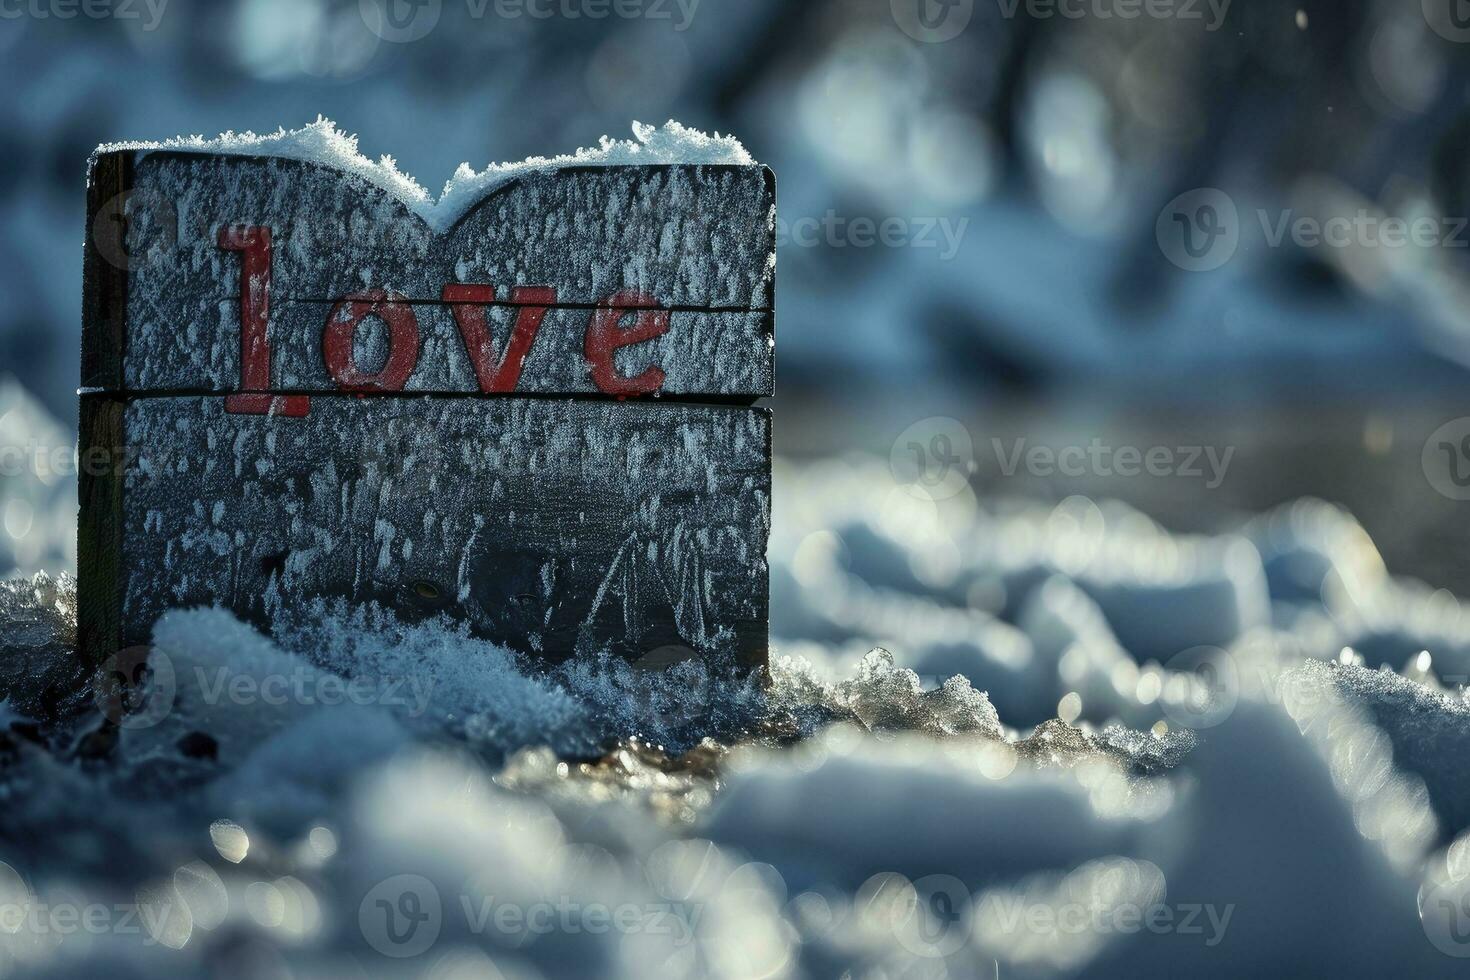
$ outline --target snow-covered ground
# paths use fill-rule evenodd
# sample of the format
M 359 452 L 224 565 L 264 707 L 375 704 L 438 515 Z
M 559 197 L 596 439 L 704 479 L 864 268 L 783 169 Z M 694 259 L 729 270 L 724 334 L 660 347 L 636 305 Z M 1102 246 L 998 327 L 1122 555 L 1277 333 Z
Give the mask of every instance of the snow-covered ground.
M 402 624 L 381 611 L 324 604 L 266 637 L 217 610 L 178 610 L 158 623 L 146 672 L 132 653 L 90 678 L 70 659 L 76 597 L 70 578 L 14 580 L 0 592 L 0 725 L 0 976 L 203 975 L 510 977 L 994 977 L 1239 975 L 1462 975 L 1470 947 L 1470 708 L 1459 686 L 1470 672 L 1470 626 L 1456 598 L 1393 578 L 1353 517 L 1322 502 L 1302 501 L 1215 537 L 1174 536 L 1130 508 L 1077 498 L 1052 506 L 958 495 L 936 503 L 895 485 L 885 460 L 852 460 L 778 465 L 772 584 L 774 645 L 769 682 L 722 676 L 689 663 L 665 671 L 601 660 L 542 670 L 445 622 Z

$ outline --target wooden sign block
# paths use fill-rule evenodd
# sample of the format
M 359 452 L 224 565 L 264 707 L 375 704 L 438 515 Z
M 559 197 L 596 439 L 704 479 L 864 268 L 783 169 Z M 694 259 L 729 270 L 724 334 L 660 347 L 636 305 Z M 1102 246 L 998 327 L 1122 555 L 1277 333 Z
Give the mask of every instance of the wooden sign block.
M 774 179 L 760 166 L 573 167 L 535 171 L 494 188 L 439 227 L 363 176 L 300 160 L 174 152 L 122 152 L 98 156 L 91 173 L 85 286 L 79 555 L 80 645 L 92 661 L 148 641 L 154 621 L 168 608 L 219 604 L 263 625 L 319 596 L 378 602 L 410 620 L 446 613 L 493 641 L 552 660 L 604 649 L 635 659 L 672 646 L 756 666 L 766 662 L 770 455 L 770 414 L 749 404 L 772 390 Z

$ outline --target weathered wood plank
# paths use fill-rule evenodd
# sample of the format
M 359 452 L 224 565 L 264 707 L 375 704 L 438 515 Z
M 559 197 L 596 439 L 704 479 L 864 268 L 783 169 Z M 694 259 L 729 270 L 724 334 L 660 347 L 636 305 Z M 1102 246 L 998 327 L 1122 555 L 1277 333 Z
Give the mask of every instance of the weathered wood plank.
M 409 393 L 499 393 L 589 395 L 607 394 L 593 373 L 599 362 L 586 356 L 587 332 L 605 311 L 559 307 L 463 304 L 406 304 L 400 307 L 415 339 L 405 351 L 412 366 L 402 389 Z M 652 338 L 612 350 L 607 357 L 620 383 L 630 383 L 652 370 L 661 397 L 747 399 L 752 392 L 771 390 L 772 313 L 669 313 L 664 331 Z M 325 356 L 326 338 L 334 317 L 352 316 L 351 304 L 289 302 L 272 304 L 270 384 L 259 389 L 277 392 L 331 393 L 348 373 Z M 242 390 L 238 299 L 213 304 L 221 340 L 206 347 L 184 344 L 157 349 L 135 382 L 140 388 L 180 393 L 226 393 Z M 353 356 L 347 364 L 374 375 L 399 351 L 386 321 L 369 314 L 351 331 Z M 477 370 L 471 339 L 482 323 L 489 345 Z M 620 332 L 634 329 L 647 311 L 631 310 L 614 319 Z
M 84 396 L 80 404 L 78 552 L 78 642 L 83 658 L 97 664 L 124 648 L 120 584 L 123 579 L 122 561 L 124 468 L 118 464 L 123 458 L 123 430 L 124 402 L 108 398 Z
M 529 289 L 554 311 L 541 326 L 516 390 L 534 393 L 607 393 L 588 378 L 587 334 L 598 305 L 648 306 L 668 311 L 667 331 L 618 352 L 656 362 L 665 375 L 664 395 L 751 400 L 771 394 L 775 246 L 773 177 L 761 166 L 558 167 L 518 177 L 494 189 L 447 228 L 433 228 L 399 198 L 362 177 L 313 163 L 273 158 L 154 151 L 102 154 L 93 165 L 93 216 L 125 186 L 129 211 L 124 248 L 89 252 L 127 255 L 126 275 L 88 281 L 89 307 L 120 282 L 126 292 L 125 316 L 87 316 L 84 329 L 89 357 L 83 385 L 115 391 L 221 392 L 262 389 L 242 361 L 242 270 L 251 256 L 267 255 L 248 288 L 269 294 L 261 341 L 269 350 L 271 387 L 314 391 L 325 368 L 320 353 L 326 308 L 346 298 L 378 293 L 418 311 L 424 348 L 407 387 L 420 391 L 474 391 L 464 339 L 447 309 L 415 307 L 455 298 L 449 290 L 475 285 L 503 304 Z M 228 242 L 228 229 L 264 230 L 253 253 L 246 238 Z M 491 354 L 504 353 L 510 325 Z
M 89 419 L 117 419 L 116 429 L 94 425 L 89 442 L 117 441 L 124 450 L 120 502 L 83 502 L 119 517 L 114 607 L 87 613 L 101 624 L 117 618 L 116 636 L 90 633 L 88 656 L 105 656 L 119 646 L 145 643 L 158 614 L 177 606 L 217 603 L 265 624 L 275 603 L 294 608 L 319 595 L 385 603 L 409 618 L 446 613 L 468 622 L 476 634 L 552 660 L 599 648 L 633 658 L 674 643 L 755 666 L 766 662 L 767 544 L 770 522 L 769 414 L 761 409 L 640 402 L 506 398 L 317 397 L 307 418 L 229 414 L 221 397 L 120 399 L 100 394 L 84 396 Z
M 132 188 L 134 159 L 132 154 L 109 154 L 96 159 L 89 175 L 87 194 L 87 226 L 84 253 L 83 292 L 83 342 L 81 358 L 81 383 L 83 387 L 117 389 L 122 387 L 129 289 L 128 274 L 131 261 L 126 252 L 128 233 L 125 219 Z

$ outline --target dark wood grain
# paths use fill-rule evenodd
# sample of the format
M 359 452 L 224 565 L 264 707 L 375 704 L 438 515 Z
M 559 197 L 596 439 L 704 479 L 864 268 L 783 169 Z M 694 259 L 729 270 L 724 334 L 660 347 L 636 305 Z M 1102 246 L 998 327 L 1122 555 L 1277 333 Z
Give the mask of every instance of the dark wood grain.
M 123 544 L 124 470 L 117 462 L 123 458 L 125 404 L 121 399 L 99 394 L 83 395 L 80 406 L 78 551 L 79 653 L 84 662 L 98 664 L 124 648 L 122 598 L 126 583 L 122 568 Z
M 122 410 L 123 475 L 120 482 L 94 481 L 93 488 L 121 485 L 121 542 L 121 644 L 145 644 L 157 615 L 175 606 L 222 605 L 265 625 L 283 611 L 299 613 L 320 596 L 379 603 L 412 620 L 444 613 L 469 624 L 477 635 L 550 660 L 603 649 L 634 659 L 673 644 L 752 665 L 766 661 L 767 545 L 770 517 L 769 413 L 761 409 L 645 403 L 469 398 L 320 398 L 307 419 L 230 415 L 217 398 L 136 398 Z M 93 415 L 114 420 L 118 402 L 95 397 Z M 108 502 L 97 496 L 83 506 L 101 508 Z
M 126 206 L 132 190 L 134 155 L 130 153 L 106 153 L 96 158 L 90 171 L 87 192 L 87 224 L 84 244 L 82 387 L 116 390 L 122 389 L 127 328 L 129 263 L 126 256 Z

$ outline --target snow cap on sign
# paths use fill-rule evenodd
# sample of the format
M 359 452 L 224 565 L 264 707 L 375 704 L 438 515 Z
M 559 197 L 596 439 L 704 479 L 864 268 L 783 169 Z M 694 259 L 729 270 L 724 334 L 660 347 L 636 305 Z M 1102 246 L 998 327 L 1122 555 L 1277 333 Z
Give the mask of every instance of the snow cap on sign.
M 446 228 L 494 187 L 526 173 L 566 166 L 627 166 L 680 164 L 757 166 L 756 162 L 736 137 L 705 133 L 671 120 L 660 127 L 634 121 L 632 141 L 601 137 L 597 148 L 580 148 L 573 153 L 552 157 L 532 157 L 514 163 L 492 163 L 479 172 L 462 162 L 436 201 L 412 176 L 400 170 L 392 156 L 384 154 L 375 162 L 360 152 L 358 136 L 342 132 L 332 120 L 319 116 L 315 122 L 296 130 L 281 129 L 267 134 L 225 132 L 214 139 L 196 135 L 157 141 L 129 141 L 100 145 L 92 156 L 121 151 L 146 152 L 163 151 L 272 156 L 307 161 L 358 175 L 398 197 L 434 228 Z

